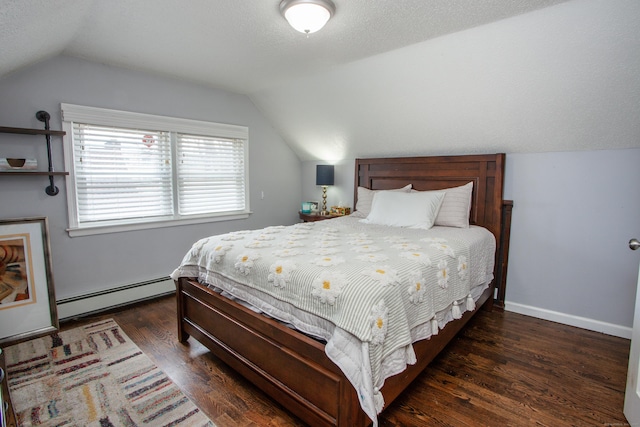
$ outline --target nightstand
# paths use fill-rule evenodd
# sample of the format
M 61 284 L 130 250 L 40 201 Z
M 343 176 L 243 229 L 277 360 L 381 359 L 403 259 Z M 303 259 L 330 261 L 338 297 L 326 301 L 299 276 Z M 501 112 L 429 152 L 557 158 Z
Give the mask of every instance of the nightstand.
M 335 218 L 340 216 L 342 215 L 331 215 L 333 214 L 322 215 L 313 213 L 307 214 L 300 212 L 299 211 L 299 216 L 302 221 L 305 222 L 311 222 L 320 221 L 328 219 Z
M 8 388 L 8 381 L 6 372 L 5 357 L 1 347 L 0 350 L 0 414 L 0 419 L 2 423 L 2 426 L 12 427 L 16 427 L 17 424 Z

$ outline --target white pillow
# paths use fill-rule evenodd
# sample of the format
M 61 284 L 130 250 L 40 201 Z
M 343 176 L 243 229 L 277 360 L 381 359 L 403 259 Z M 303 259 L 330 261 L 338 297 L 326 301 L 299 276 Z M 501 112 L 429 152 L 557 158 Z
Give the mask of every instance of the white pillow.
M 404 187 L 398 189 L 386 190 L 372 190 L 362 187 L 357 187 L 357 199 L 355 208 L 355 212 L 351 215 L 355 217 L 366 218 L 371 211 L 372 201 L 375 194 L 382 191 L 403 192 L 407 193 L 411 191 L 411 184 L 409 184 Z
M 470 182 L 462 186 L 446 189 L 444 199 L 441 206 L 435 221 L 435 225 L 440 226 L 445 226 L 463 228 L 468 228 L 472 196 L 473 182 Z
M 445 191 L 435 191 L 411 193 L 383 191 L 374 195 L 370 214 L 360 222 L 366 223 L 392 226 L 428 229 L 432 227 L 445 194 Z

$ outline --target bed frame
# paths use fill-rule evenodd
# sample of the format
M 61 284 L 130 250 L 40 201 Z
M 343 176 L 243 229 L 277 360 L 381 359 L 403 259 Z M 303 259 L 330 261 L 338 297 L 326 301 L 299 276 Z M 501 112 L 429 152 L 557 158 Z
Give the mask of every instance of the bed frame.
M 341 371 L 324 353 L 324 344 L 254 312 L 209 290 L 195 279 L 182 277 L 177 280 L 178 338 L 183 344 L 191 336 L 210 349 L 212 353 L 229 365 L 302 420 L 312 426 L 366 426 L 372 423 L 361 409 L 355 390 Z M 494 282 L 482 295 L 474 312 L 465 312 L 462 318 L 449 323 L 437 335 L 414 344 L 418 362 L 399 374 L 387 379 L 382 390 L 386 408 L 455 336 L 482 305 L 492 308 L 495 283 L 504 291 L 507 261 L 507 252 L 511 204 L 502 200 L 505 154 L 461 156 L 355 159 L 355 185 L 375 190 L 398 188 L 411 183 L 416 190 L 433 190 L 474 183 L 470 223 L 487 227 L 496 237 L 497 243 L 495 277 Z M 354 207 L 358 193 L 354 188 Z

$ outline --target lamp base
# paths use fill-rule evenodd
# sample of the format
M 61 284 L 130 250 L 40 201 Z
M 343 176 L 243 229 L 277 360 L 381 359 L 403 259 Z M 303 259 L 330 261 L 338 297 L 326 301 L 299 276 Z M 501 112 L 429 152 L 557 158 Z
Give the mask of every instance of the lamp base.
M 327 210 L 326 204 L 327 192 L 327 186 L 322 186 L 323 193 L 322 198 L 323 199 L 322 210 L 320 211 L 320 215 L 323 216 L 325 216 L 329 214 L 329 213 Z

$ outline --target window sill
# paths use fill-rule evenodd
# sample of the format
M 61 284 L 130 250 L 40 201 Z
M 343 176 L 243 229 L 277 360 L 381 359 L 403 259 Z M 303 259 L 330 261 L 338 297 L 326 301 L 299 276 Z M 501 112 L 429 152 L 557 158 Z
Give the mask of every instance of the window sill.
M 159 228 L 198 224 L 204 223 L 245 219 L 249 217 L 251 213 L 249 210 L 245 212 L 229 213 L 196 217 L 181 219 L 169 219 L 147 222 L 120 224 L 116 224 L 112 223 L 108 224 L 87 226 L 75 228 L 68 228 L 67 231 L 70 237 L 75 237 L 123 232 Z

